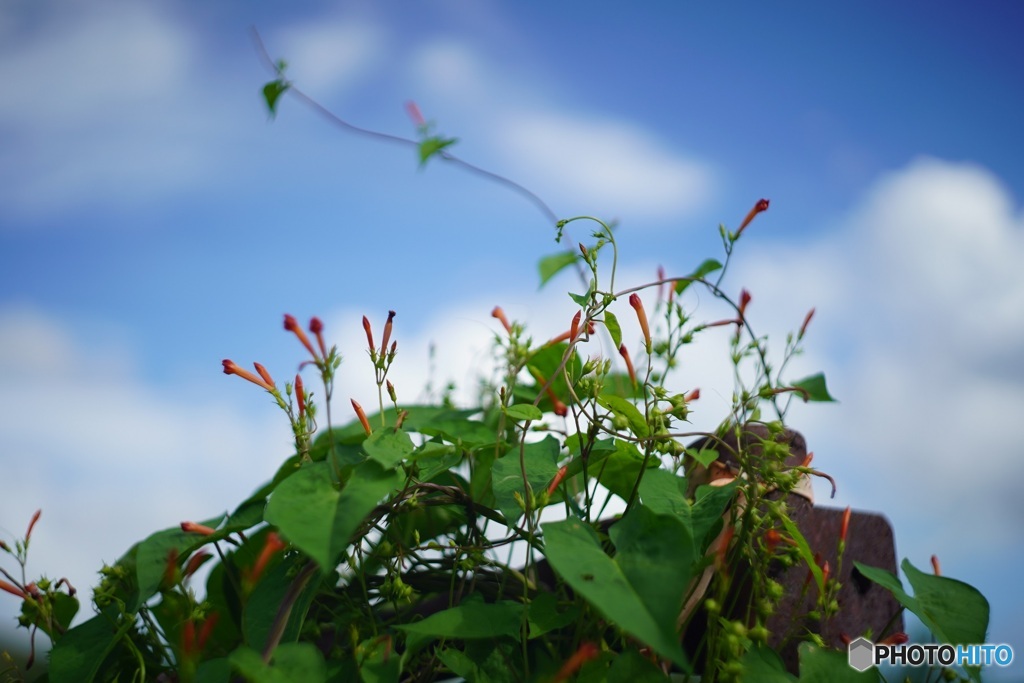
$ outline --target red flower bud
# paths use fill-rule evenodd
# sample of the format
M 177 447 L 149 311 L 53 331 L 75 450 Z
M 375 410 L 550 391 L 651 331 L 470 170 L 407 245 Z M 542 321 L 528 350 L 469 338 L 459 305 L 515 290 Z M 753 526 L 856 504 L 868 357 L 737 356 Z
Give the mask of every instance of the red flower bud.
M 909 640 L 909 635 L 903 632 L 897 632 L 888 636 L 877 643 L 879 645 L 885 645 L 889 646 L 906 644 Z
M 693 389 L 684 396 L 684 402 L 688 403 L 694 401 L 698 400 L 700 397 L 700 391 L 699 387 Z
M 562 683 L 579 671 L 585 663 L 599 657 L 600 653 L 598 646 L 585 640 L 580 646 L 576 652 L 565 662 L 552 680 L 555 683 Z
M 388 345 L 391 336 L 393 323 L 393 319 L 396 314 L 394 310 L 389 310 L 388 317 L 384 327 L 383 338 L 380 351 L 381 355 L 387 354 Z
M 768 529 L 765 533 L 765 545 L 769 555 L 774 554 L 776 548 L 781 541 L 781 535 L 776 529 Z
M 177 583 L 177 570 L 178 552 L 176 548 L 171 548 L 168 552 L 164 573 L 162 581 L 162 586 L 169 589 Z
M 418 106 L 415 102 L 410 100 L 405 105 L 406 110 L 411 120 L 418 129 L 426 126 L 426 122 Z
M 550 483 L 547 489 L 548 496 L 553 495 L 566 476 L 568 470 L 567 466 L 562 466 L 558 471 Z
M 303 383 L 300 375 L 296 373 L 295 382 L 295 391 L 298 409 L 298 414 L 300 418 L 305 414 L 306 404 Z
M 629 298 L 630 305 L 635 309 L 640 326 L 643 333 L 647 352 L 650 354 L 652 350 L 652 344 L 648 321 L 642 301 L 637 293 L 632 293 Z
M 769 207 L 769 199 L 760 199 L 746 216 L 737 231 L 736 236 L 738 238 L 755 217 L 758 214 L 768 209 Z
M 183 521 L 180 525 L 183 532 L 190 533 L 195 533 L 207 536 L 214 534 L 216 530 L 210 527 L 190 521 Z
M 813 459 L 814 455 L 813 450 L 812 452 L 808 452 L 801 466 L 802 467 L 809 467 Z
M 371 324 L 367 317 L 364 315 L 362 319 L 363 327 L 366 335 L 368 347 L 372 356 L 377 352 L 376 351 L 372 333 Z
M 271 383 L 238 366 L 231 359 L 226 359 L 222 361 L 224 375 L 236 375 L 271 392 L 275 391 L 275 386 Z
M 41 515 L 41 509 L 38 509 L 33 515 L 30 520 L 27 530 L 25 538 L 25 544 L 28 544 L 34 527 Z
M 802 339 L 815 313 L 815 308 L 812 307 L 807 313 L 798 333 L 798 339 Z
M 269 385 L 273 387 L 277 387 L 273 380 L 269 373 L 264 366 L 259 363 L 254 362 L 254 366 L 257 371 L 262 379 Z
M 933 569 L 934 574 L 937 576 L 941 576 L 941 568 L 938 559 L 936 555 L 931 555 L 931 562 Z
M 848 505 L 844 512 L 841 524 L 840 535 L 840 542 L 845 543 L 847 538 L 848 529 L 851 516 L 851 509 Z
M 508 334 L 512 334 L 512 330 L 511 326 L 502 308 L 497 306 L 491 311 L 491 316 L 499 320 Z
M 200 652 L 204 651 L 206 643 L 219 619 L 219 613 L 215 612 L 211 612 L 207 617 L 196 639 L 196 650 Z
M 636 386 L 636 377 L 634 367 L 627 349 L 625 345 L 621 344 L 619 348 L 619 352 L 623 359 L 626 365 L 628 375 L 633 386 Z
M 350 399 L 353 408 L 367 436 L 369 436 L 372 432 L 371 428 L 364 410 L 360 404 L 354 399 Z
M 183 571 L 184 576 L 189 577 L 193 575 L 212 555 L 205 551 L 199 551 L 192 556 L 187 562 Z
M 738 308 L 740 320 L 744 317 L 746 307 L 750 302 L 752 298 L 748 290 L 744 289 L 741 290 L 739 305 Z
M 286 548 L 286 544 L 282 541 L 276 532 L 271 531 L 267 534 L 264 545 L 256 561 L 248 575 L 248 579 L 250 583 L 254 584 L 258 581 L 272 557 Z
M 286 314 L 284 317 L 284 329 L 293 332 L 303 345 L 309 352 L 314 359 L 317 359 L 317 354 L 304 331 L 298 324 L 297 320 L 293 316 Z
M 573 317 L 569 333 L 569 339 L 570 343 L 576 340 L 579 330 L 579 326 L 581 318 L 582 311 L 577 311 L 574 317 Z
M 314 316 L 310 319 L 309 328 L 310 332 L 314 334 L 317 339 L 318 345 L 319 348 L 323 357 L 327 356 L 326 346 L 322 335 L 323 329 L 323 323 L 319 318 Z

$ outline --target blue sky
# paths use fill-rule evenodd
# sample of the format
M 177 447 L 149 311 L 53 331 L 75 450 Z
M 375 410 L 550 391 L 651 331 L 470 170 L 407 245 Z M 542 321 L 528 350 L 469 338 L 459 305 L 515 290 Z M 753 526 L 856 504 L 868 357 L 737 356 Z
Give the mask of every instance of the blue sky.
M 31 569 L 92 584 L 95 570 L 151 530 L 215 513 L 249 494 L 288 451 L 289 431 L 263 395 L 220 374 L 220 360 L 261 361 L 283 380 L 302 357 L 280 323 L 282 313 L 320 315 L 347 358 L 340 394 L 372 401 L 372 380 L 361 345 L 360 315 L 379 321 L 393 308 L 402 359 L 395 371 L 400 394 L 415 398 L 428 377 L 427 347 L 437 343 L 437 375 L 471 390 L 473 373 L 489 366 L 490 309 L 498 303 L 542 337 L 563 331 L 573 313 L 565 277 L 537 293 L 535 261 L 557 247 L 545 218 L 518 195 L 442 163 L 418 171 L 412 151 L 346 134 L 287 96 L 269 123 L 258 92 L 269 77 L 248 35 L 253 25 L 305 92 L 356 125 L 412 136 L 403 104 L 413 98 L 442 133 L 459 137 L 456 154 L 536 190 L 561 217 L 584 213 L 620 219 L 621 282 L 643 283 L 662 265 L 670 275 L 687 273 L 706 256 L 718 256 L 717 224 L 735 225 L 760 196 L 773 202 L 745 235 L 726 286 L 753 291 L 752 321 L 780 341 L 812 305 L 818 310 L 799 369 L 824 370 L 840 405 L 799 407 L 790 416 L 841 488 L 833 505 L 884 511 L 896 525 L 898 553 L 922 568 L 937 553 L 947 574 L 979 586 L 994 603 L 990 639 L 1024 649 L 1024 596 L 1018 580 L 1024 556 L 1024 449 L 1013 433 L 1024 405 L 1024 224 L 1021 211 L 1024 175 L 1018 139 L 1024 100 L 1023 10 L 1013 3 L 901 2 L 772 4 L 653 3 L 639 9 L 608 2 L 367 2 L 282 5 L 100 2 L 72 4 L 21 0 L 0 8 L 0 438 L 0 530 L 8 540 L 42 506 Z M 701 385 L 705 421 L 719 420 L 731 385 L 713 343 L 684 368 L 680 385 Z M 5 619 L 16 606 L 0 600 Z

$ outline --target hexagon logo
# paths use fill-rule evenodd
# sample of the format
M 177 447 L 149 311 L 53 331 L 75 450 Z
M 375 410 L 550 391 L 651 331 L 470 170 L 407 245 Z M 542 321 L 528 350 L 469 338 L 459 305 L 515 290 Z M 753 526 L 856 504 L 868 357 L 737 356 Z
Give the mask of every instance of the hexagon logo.
M 850 642 L 848 649 L 848 665 L 859 672 L 863 672 L 872 667 L 874 663 L 874 644 L 862 636 Z

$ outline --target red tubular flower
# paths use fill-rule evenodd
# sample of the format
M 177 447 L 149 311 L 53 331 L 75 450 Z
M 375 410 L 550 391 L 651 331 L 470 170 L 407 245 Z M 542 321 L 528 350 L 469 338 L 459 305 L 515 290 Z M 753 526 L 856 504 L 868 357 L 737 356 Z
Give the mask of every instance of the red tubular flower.
M 286 544 L 282 541 L 276 532 L 271 531 L 267 535 L 264 545 L 251 571 L 248 576 L 249 581 L 254 584 L 258 581 L 272 557 L 286 548 Z
M 565 417 L 568 413 L 568 407 L 556 396 L 549 390 L 550 395 L 553 405 L 553 412 L 560 417 Z
M 34 527 L 41 515 L 41 509 L 37 509 L 37 510 L 33 515 L 28 526 L 25 538 L 25 544 L 27 545 L 29 541 Z
M 804 320 L 798 333 L 798 339 L 802 339 L 815 313 L 815 308 L 812 307 L 806 315 Z
M 738 238 L 756 216 L 769 208 L 769 199 L 760 199 L 748 213 L 738 229 L 735 237 Z
M 271 376 L 264 366 L 259 363 L 254 362 L 254 366 L 257 371 L 262 379 L 269 385 L 276 388 L 276 385 Z
M 830 571 L 830 566 L 828 561 L 826 560 L 822 566 L 822 584 L 826 585 L 829 579 Z
M 28 594 L 23 590 L 12 584 L 4 580 L 0 580 L 0 590 L 2 590 L 18 597 L 24 600 L 28 598 Z
M 310 332 L 315 335 L 320 350 L 323 357 L 327 356 L 326 346 L 322 335 L 323 329 L 323 323 L 319 318 L 314 316 L 310 319 L 309 328 Z
M 254 374 L 240 367 L 228 358 L 222 361 L 224 375 L 236 375 L 261 387 L 268 391 L 272 392 L 275 390 L 275 386 Z
M 304 331 L 293 316 L 285 314 L 284 319 L 284 329 L 294 333 L 299 340 L 315 360 L 317 359 L 317 354 Z
M 372 431 L 364 410 L 360 404 L 354 399 L 350 399 L 353 408 L 367 436 L 371 435 Z
M 628 351 L 625 345 L 621 344 L 619 348 L 619 352 L 623 359 L 626 365 L 628 374 L 630 378 L 632 385 L 636 386 L 636 377 L 634 368 Z
M 584 641 L 577 650 L 563 665 L 552 680 L 555 683 L 561 683 L 577 673 L 582 666 L 589 661 L 597 658 L 600 654 L 600 650 L 597 645 L 588 641 Z
M 699 387 L 693 389 L 684 396 L 684 401 L 687 403 L 698 400 L 700 397 L 700 391 Z
M 845 510 L 843 515 L 840 532 L 840 542 L 845 544 L 847 537 L 848 530 L 851 514 L 851 507 L 848 506 Z
M 388 348 L 388 344 L 392 333 L 393 319 L 396 314 L 394 310 L 389 310 L 388 317 L 384 327 L 383 338 L 380 351 L 381 355 L 386 355 Z
M 548 486 L 547 491 L 549 498 L 555 492 L 567 475 L 568 468 L 567 465 L 560 468 Z
M 184 568 L 183 573 L 185 577 L 190 577 L 204 564 L 206 560 L 210 559 L 212 555 L 204 550 L 196 553 L 189 559 Z
M 298 409 L 298 414 L 301 419 L 305 413 L 306 405 L 303 383 L 300 375 L 296 373 L 295 382 L 295 391 Z
M 195 533 L 207 536 L 214 534 L 216 530 L 210 527 L 190 521 L 184 521 L 179 524 L 183 532 L 190 533 Z
M 632 293 L 629 298 L 630 305 L 635 309 L 641 329 L 643 333 L 647 352 L 650 354 L 652 350 L 652 344 L 648 321 L 642 301 L 637 293 Z
M 364 315 L 362 319 L 362 324 L 366 335 L 368 347 L 372 356 L 377 352 L 376 351 L 373 338 L 371 324 L 367 317 Z
M 173 586 L 177 583 L 177 570 L 178 552 L 176 548 L 171 548 L 168 552 L 164 573 L 162 581 L 162 586 L 169 588 Z
M 196 651 L 195 625 L 192 619 L 188 619 L 183 626 L 181 637 L 182 642 L 181 647 L 182 654 L 184 658 L 191 658 Z
M 933 569 L 934 574 L 937 576 L 941 576 L 941 568 L 938 559 L 936 555 L 931 555 L 931 562 Z
M 508 334 L 512 334 L 512 330 L 511 326 L 503 310 L 500 306 L 495 306 L 491 313 L 491 316 L 499 320 Z
M 776 529 L 768 529 L 765 533 L 765 545 L 769 555 L 774 554 L 775 550 L 780 542 L 782 537 Z
M 813 450 L 812 452 L 808 452 L 801 466 L 802 467 L 809 467 L 813 459 L 814 455 Z
M 416 127 L 421 128 L 426 126 L 426 122 L 418 106 L 415 102 L 410 100 L 406 102 L 405 107 L 408 115 Z

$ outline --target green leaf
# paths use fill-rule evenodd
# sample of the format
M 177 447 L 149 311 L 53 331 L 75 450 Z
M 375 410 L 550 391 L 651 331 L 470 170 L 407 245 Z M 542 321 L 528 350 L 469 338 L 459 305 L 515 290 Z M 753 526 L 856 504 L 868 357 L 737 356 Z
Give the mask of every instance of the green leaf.
M 575 294 L 570 292 L 569 295 L 572 300 L 577 303 L 580 307 L 585 308 L 589 305 L 591 296 L 591 292 L 588 290 L 587 294 Z
M 543 418 L 543 413 L 535 405 L 520 403 L 508 407 L 505 411 L 509 418 L 515 421 L 535 420 L 539 420 Z
M 246 644 L 258 650 L 262 651 L 266 643 L 276 616 L 295 579 L 295 576 L 307 560 L 300 555 L 294 554 L 272 566 L 259 581 L 245 603 L 242 626 Z M 303 591 L 293 604 L 279 643 L 295 642 L 310 605 L 318 590 L 322 574 L 317 570 L 306 584 Z
M 804 390 L 796 393 L 806 401 L 825 402 L 837 402 L 828 392 L 824 375 L 819 373 L 792 383 L 791 386 Z
M 900 565 L 914 590 L 914 597 L 905 592 L 898 578 L 886 570 L 855 563 L 856 567 L 864 576 L 890 590 L 899 602 L 916 615 L 933 634 L 939 643 L 946 643 L 954 645 L 984 643 L 986 638 L 989 620 L 989 603 L 979 591 L 970 585 L 952 578 L 923 573 L 912 565 L 907 558 Z M 975 680 L 980 681 L 980 670 L 976 667 L 967 667 L 967 671 Z
M 363 441 L 363 448 L 369 458 L 381 464 L 386 468 L 394 468 L 406 458 L 412 454 L 415 449 L 414 445 L 408 434 L 401 430 L 395 430 L 391 428 L 377 430 Z
M 796 683 L 797 678 L 786 671 L 780 656 L 772 649 L 762 646 L 756 646 L 749 649 L 742 659 L 744 674 L 743 680 L 756 681 L 760 683 Z
M 615 561 L 663 631 L 673 632 L 693 573 L 692 569 L 697 558 L 692 537 L 688 528 L 675 515 L 659 515 L 641 504 L 635 507 L 621 520 L 611 527 L 609 535 L 616 548 Z
M 322 653 L 311 643 L 288 643 L 279 646 L 274 650 L 270 664 L 264 663 L 260 654 L 251 648 L 242 647 L 233 652 L 229 658 L 233 668 L 251 683 L 291 683 L 295 681 L 306 683 L 326 683 L 327 668 Z
M 686 453 L 706 468 L 714 461 L 718 459 L 719 453 L 718 451 L 714 449 L 703 448 L 698 450 L 690 449 L 686 449 Z
M 503 457 L 495 461 L 491 467 L 492 487 L 498 507 L 509 523 L 519 519 L 523 512 L 515 498 L 517 492 L 525 501 L 526 497 L 523 485 L 523 476 L 518 449 L 513 449 Z M 557 472 L 560 449 L 558 440 L 549 434 L 541 442 L 528 443 L 523 446 L 523 463 L 529 484 L 535 495 L 544 491 Z
M 685 669 L 689 667 L 675 632 L 675 615 L 670 623 L 660 623 L 659 618 L 664 610 L 648 605 L 621 567 L 603 551 L 594 531 L 577 518 L 542 524 L 547 557 L 551 564 L 563 579 L 608 619 L 664 656 Z M 634 565 L 630 570 L 631 576 L 643 575 Z
M 419 151 L 420 166 L 423 167 L 431 157 L 440 153 L 441 151 L 457 142 L 457 138 L 444 138 L 437 136 L 430 136 L 421 141 L 418 149 Z
M 136 572 L 138 592 L 134 600 L 125 605 L 129 612 L 135 612 L 153 595 L 158 591 L 166 571 L 169 557 L 173 551 L 181 562 L 196 549 L 205 544 L 224 537 L 228 533 L 222 529 L 209 536 L 183 531 L 179 525 L 153 534 L 140 543 L 136 555 Z M 224 515 L 200 522 L 203 526 L 217 527 L 224 521 Z
M 642 503 L 651 510 L 659 514 L 671 514 L 689 520 L 691 505 L 686 498 L 687 484 L 686 479 L 678 476 L 669 471 L 661 469 L 653 469 L 644 475 L 639 491 Z
M 529 638 L 534 639 L 554 630 L 563 628 L 574 622 L 579 616 L 580 608 L 579 604 L 573 604 L 563 611 L 558 611 L 558 600 L 553 593 L 542 592 L 532 599 L 528 608 Z
M 263 96 L 271 118 L 276 117 L 276 110 L 279 99 L 291 86 L 280 78 L 269 82 L 262 89 Z
M 49 667 L 49 681 L 56 683 L 88 683 L 93 680 L 101 664 L 133 622 L 131 620 L 119 630 L 117 626 L 118 612 L 117 607 L 109 607 L 98 615 L 66 632 L 56 643 L 50 654 Z
M 600 463 L 592 461 L 588 464 L 589 471 L 599 475 L 599 482 L 616 495 L 624 500 L 628 500 L 635 485 L 636 481 L 645 465 L 645 458 L 632 442 L 616 440 L 616 451 L 608 456 L 606 462 Z M 646 458 L 646 467 L 650 469 L 656 468 L 660 465 L 657 457 Z
M 635 649 L 629 649 L 617 656 L 608 671 L 607 683 L 664 683 L 668 678 L 657 666 L 642 655 Z
M 542 287 L 559 272 L 575 263 L 579 258 L 574 251 L 563 251 L 542 258 L 538 263 L 538 267 L 540 278 L 540 287 Z
M 231 679 L 231 667 L 230 660 L 225 657 L 205 661 L 200 664 L 196 673 L 195 683 L 229 683 Z
M 393 652 L 391 636 L 386 636 L 364 640 L 357 649 L 362 653 L 359 663 L 359 674 L 363 683 L 398 683 L 401 670 L 401 658 L 398 654 Z
M 675 287 L 676 294 L 680 294 L 688 288 L 695 279 L 703 279 L 708 275 L 719 270 L 723 267 L 721 263 L 714 259 L 707 259 L 701 263 L 693 273 L 686 279 L 676 280 Z
M 871 683 L 879 681 L 879 674 L 875 668 L 860 672 L 850 666 L 847 652 L 824 649 L 809 642 L 804 642 L 799 645 L 799 655 L 800 683 Z
M 609 311 L 606 310 L 604 314 L 604 323 L 611 337 L 614 346 L 617 351 L 622 343 L 622 334 L 620 326 L 615 315 Z
M 474 596 L 459 605 L 431 615 L 421 620 L 408 624 L 394 625 L 397 629 L 413 634 L 435 638 L 475 639 L 508 636 L 518 638 L 522 624 L 523 605 L 510 601 L 503 601 L 496 603 L 486 603 Z
M 626 418 L 634 435 L 641 439 L 649 436 L 649 429 L 646 419 L 636 406 L 628 400 L 616 396 L 602 395 L 597 398 L 598 403 L 604 407 L 612 411 L 616 415 Z
M 309 463 L 280 484 L 268 502 L 265 517 L 268 522 L 278 527 L 283 535 L 318 563 L 325 572 L 331 571 L 337 564 L 355 532 L 378 502 L 401 485 L 402 476 L 393 469 L 386 469 L 375 461 L 369 460 L 356 467 L 344 488 L 339 491 L 332 482 L 328 462 Z

